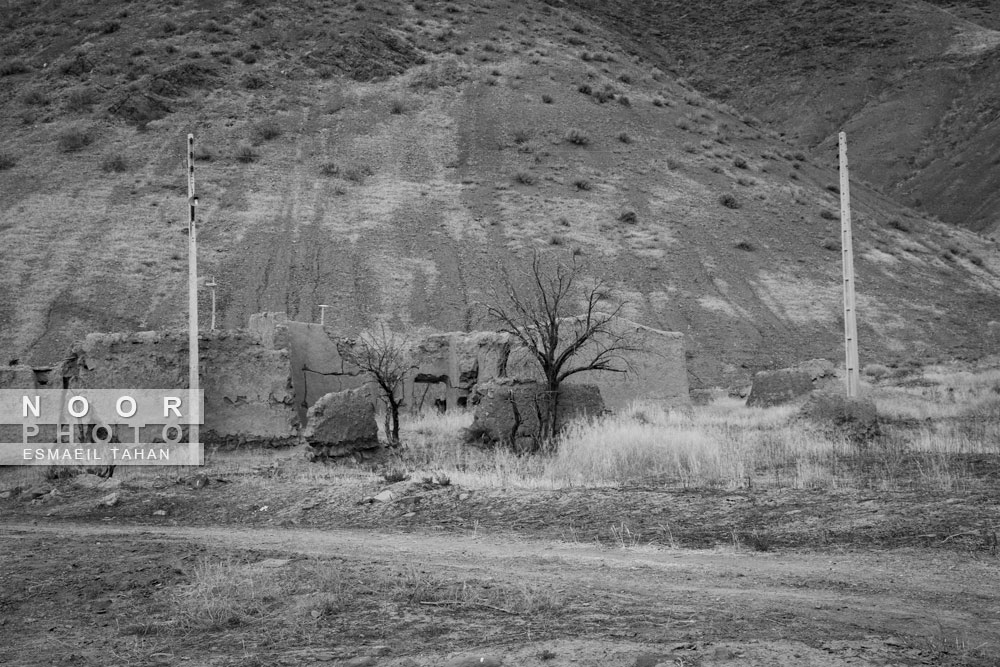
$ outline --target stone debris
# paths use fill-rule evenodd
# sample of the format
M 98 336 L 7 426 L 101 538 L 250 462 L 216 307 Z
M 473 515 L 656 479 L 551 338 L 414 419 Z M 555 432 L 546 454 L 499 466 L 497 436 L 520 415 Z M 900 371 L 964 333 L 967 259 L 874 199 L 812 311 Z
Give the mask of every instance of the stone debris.
M 20 498 L 24 501 L 39 499 L 52 492 L 54 488 L 45 486 L 34 486 L 25 491 L 22 491 Z
M 312 449 L 310 453 L 314 458 L 338 458 L 361 452 L 374 452 L 380 448 L 377 423 L 375 417 L 375 409 L 368 391 L 364 387 L 340 392 L 328 393 L 321 397 L 307 412 L 307 424 L 301 437 Z
M 397 498 L 398 494 L 394 491 L 390 489 L 386 489 L 372 497 L 372 500 L 376 502 L 389 502 Z
M 120 495 L 118 492 L 114 492 L 99 499 L 98 506 L 111 507 L 117 505 L 120 501 Z

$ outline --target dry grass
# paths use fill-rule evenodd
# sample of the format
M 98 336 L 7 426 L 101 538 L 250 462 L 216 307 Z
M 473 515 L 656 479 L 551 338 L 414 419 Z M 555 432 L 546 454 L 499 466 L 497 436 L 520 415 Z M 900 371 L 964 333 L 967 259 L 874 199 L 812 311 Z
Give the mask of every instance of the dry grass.
M 532 457 L 518 457 L 505 450 L 481 450 L 462 444 L 461 429 L 471 423 L 471 413 L 423 416 L 403 422 L 404 462 L 413 469 L 446 474 L 455 483 L 468 488 L 563 488 L 575 486 L 602 487 L 653 483 L 691 488 L 712 487 L 771 486 L 801 488 L 866 487 L 897 488 L 901 485 L 921 484 L 936 489 L 952 489 L 966 484 L 967 456 L 1000 454 L 1000 371 L 991 370 L 977 374 L 928 368 L 915 387 L 878 387 L 871 391 L 884 425 L 881 439 L 858 446 L 842 436 L 797 417 L 797 407 L 747 408 L 740 399 L 723 398 L 687 411 L 666 411 L 655 405 L 638 404 L 621 414 L 568 426 L 557 450 Z M 918 424 L 898 420 L 920 420 Z
M 129 629 L 133 633 L 216 631 L 240 627 L 266 627 L 268 633 L 294 633 L 327 623 L 327 619 L 343 613 L 361 614 L 374 612 L 374 606 L 387 607 L 398 615 L 403 608 L 442 607 L 453 609 L 483 608 L 515 615 L 532 615 L 556 612 L 566 605 L 565 596 L 557 592 L 524 584 L 506 584 L 429 572 L 418 565 L 380 567 L 359 572 L 355 565 L 339 560 L 304 559 L 269 567 L 259 563 L 250 563 L 231 558 L 223 560 L 204 558 L 196 562 L 186 574 L 189 581 L 168 591 L 165 597 L 165 618 Z
M 518 456 L 504 449 L 482 449 L 464 444 L 462 431 L 472 423 L 472 412 L 432 413 L 402 418 L 401 437 L 405 447 L 391 466 L 405 471 L 413 479 L 446 477 L 462 488 L 552 489 L 574 487 L 618 487 L 638 484 L 695 488 L 779 487 L 802 488 L 897 488 L 919 486 L 941 490 L 969 488 L 978 483 L 974 470 L 976 458 L 1000 454 L 1000 370 L 975 373 L 931 367 L 899 384 L 869 389 L 882 419 L 883 436 L 860 445 L 798 417 L 796 407 L 747 408 L 740 399 L 722 397 L 707 405 L 669 412 L 653 404 L 638 404 L 623 413 L 568 426 L 557 449 L 534 456 Z M 289 485 L 320 486 L 361 497 L 384 482 L 382 474 L 333 465 L 308 464 L 294 452 L 243 450 L 235 452 L 206 451 L 209 473 L 253 489 L 285 488 Z M 196 467 L 135 467 L 119 467 L 114 476 L 126 483 L 172 484 L 177 478 L 204 472 Z M 43 482 L 44 468 L 15 467 L 3 471 L 1 487 L 26 487 Z

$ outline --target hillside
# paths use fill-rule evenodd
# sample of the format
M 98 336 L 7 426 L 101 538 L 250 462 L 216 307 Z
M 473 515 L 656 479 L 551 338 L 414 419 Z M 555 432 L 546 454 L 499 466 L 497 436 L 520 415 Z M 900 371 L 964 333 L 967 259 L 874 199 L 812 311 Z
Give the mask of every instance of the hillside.
M 837 131 L 846 130 L 852 138 L 858 175 L 897 200 L 937 216 L 947 222 L 990 234 L 1000 227 L 999 127 L 996 111 L 1000 97 L 1000 4 L 983 0 L 935 0 L 931 2 L 900 0 L 723 0 L 719 1 L 659 0 L 618 1 L 568 0 L 566 4 L 581 12 L 590 22 L 614 33 L 655 64 L 690 81 L 696 88 L 759 118 L 825 164 L 835 147 Z
M 836 156 L 832 149 L 813 159 L 759 122 L 702 94 L 640 52 L 646 42 L 595 19 L 597 7 L 555 8 L 543 3 L 242 3 L 226 9 L 180 0 L 167 10 L 156 3 L 13 2 L 6 16 L 0 64 L 0 238 L 4 260 L 0 283 L 0 349 L 23 362 L 50 363 L 86 331 L 183 326 L 186 306 L 186 134 L 195 133 L 200 225 L 200 274 L 218 282 L 220 326 L 241 327 L 253 312 L 282 309 L 295 319 L 318 320 L 318 304 L 331 304 L 326 321 L 347 334 L 382 318 L 397 326 L 460 329 L 475 324 L 475 305 L 494 278 L 494 260 L 522 262 L 532 247 L 583 259 L 612 286 L 608 300 L 628 300 L 627 315 L 646 325 L 687 333 L 692 386 L 744 379 L 750 371 L 817 356 L 841 359 L 840 266 Z M 992 321 L 1000 310 L 1000 256 L 993 241 L 926 218 L 859 182 L 852 185 L 862 364 L 985 354 L 1000 350 Z

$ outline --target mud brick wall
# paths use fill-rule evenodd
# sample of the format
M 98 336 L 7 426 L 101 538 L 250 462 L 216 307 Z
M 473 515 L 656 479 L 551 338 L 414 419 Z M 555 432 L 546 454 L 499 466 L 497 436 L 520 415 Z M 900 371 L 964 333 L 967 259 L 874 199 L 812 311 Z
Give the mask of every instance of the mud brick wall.
M 250 332 L 222 330 L 210 333 L 202 332 L 199 337 L 200 384 L 204 392 L 205 415 L 199 438 L 207 445 L 233 445 L 251 443 L 278 446 L 295 444 L 297 420 L 289 375 L 288 350 L 270 349 L 261 344 L 260 337 Z M 122 388 L 188 388 L 188 339 L 186 331 L 124 334 L 91 334 L 73 349 L 76 368 L 63 373 L 76 373 L 72 386 L 113 389 Z
M 614 318 L 614 333 L 627 337 L 630 345 L 639 350 L 620 353 L 622 359 L 614 362 L 613 367 L 628 369 L 626 373 L 603 371 L 590 371 L 572 375 L 565 381 L 572 384 L 596 385 L 608 409 L 621 411 L 636 401 L 654 402 L 666 407 L 677 407 L 690 405 L 689 388 L 683 334 L 658 330 L 621 318 Z M 543 380 L 537 361 L 522 347 L 514 345 L 507 360 L 505 372 L 508 377 Z M 593 342 L 583 347 L 574 361 L 590 361 L 597 350 Z
M 307 410 L 326 394 L 359 388 L 368 385 L 368 377 L 347 360 L 342 353 L 348 343 L 346 339 L 338 337 L 320 324 L 290 321 L 280 324 L 277 329 L 276 341 L 287 342 L 294 405 L 302 426 L 306 424 Z

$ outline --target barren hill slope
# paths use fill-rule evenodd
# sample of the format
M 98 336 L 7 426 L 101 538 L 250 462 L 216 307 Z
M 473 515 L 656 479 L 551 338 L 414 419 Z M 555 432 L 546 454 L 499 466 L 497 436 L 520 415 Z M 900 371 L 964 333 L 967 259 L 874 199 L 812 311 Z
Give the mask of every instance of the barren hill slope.
M 996 121 L 1000 100 L 1000 3 L 983 0 L 720 0 L 567 0 L 566 4 L 581 12 L 599 30 L 610 30 L 633 43 L 635 50 L 666 70 L 685 77 L 698 89 L 760 118 L 819 159 L 824 159 L 841 129 L 849 131 L 856 151 L 857 174 L 900 201 L 931 213 L 948 222 L 981 231 L 996 231 L 1000 222 L 1000 124 Z
M 183 326 L 186 318 L 186 134 L 195 133 L 200 217 L 200 274 L 218 282 L 221 326 L 242 326 L 251 312 L 282 309 L 298 320 L 318 319 L 318 304 L 331 304 L 326 321 L 348 333 L 383 318 L 397 327 L 469 327 L 497 259 L 521 262 L 532 247 L 583 259 L 612 286 L 607 299 L 630 301 L 626 314 L 646 325 L 687 333 L 693 384 L 732 381 L 754 370 L 818 355 L 840 360 L 840 260 L 834 151 L 813 161 L 770 131 L 633 54 L 639 43 L 572 10 L 533 3 L 240 3 L 226 7 L 178 0 L 168 12 L 156 3 L 15 2 L 6 20 L 0 70 L 0 152 L 8 158 L 0 176 L 0 348 L 11 358 L 43 363 L 59 359 L 69 342 L 89 331 Z M 1000 259 L 994 242 L 924 219 L 865 186 L 853 185 L 862 362 L 996 352 L 999 344 L 988 323 L 1000 313 Z

